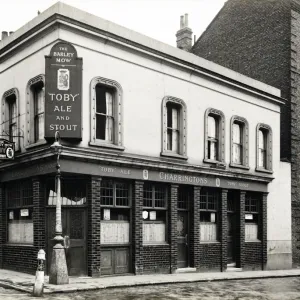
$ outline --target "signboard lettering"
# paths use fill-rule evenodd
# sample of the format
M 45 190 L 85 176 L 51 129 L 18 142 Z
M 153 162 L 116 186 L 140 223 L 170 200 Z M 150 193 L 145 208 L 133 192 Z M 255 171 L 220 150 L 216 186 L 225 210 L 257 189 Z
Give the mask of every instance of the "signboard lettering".
M 82 95 L 82 59 L 77 57 L 77 52 L 73 45 L 65 42 L 59 42 L 53 46 L 50 52 L 50 56 L 46 56 L 46 62 L 45 105 L 45 138 L 54 138 L 55 131 L 59 131 L 61 138 L 72 138 L 81 139 L 81 117 Z
M 0 160 L 4 160 L 9 159 L 7 160 L 14 159 L 15 149 L 15 143 L 4 139 L 0 139 Z

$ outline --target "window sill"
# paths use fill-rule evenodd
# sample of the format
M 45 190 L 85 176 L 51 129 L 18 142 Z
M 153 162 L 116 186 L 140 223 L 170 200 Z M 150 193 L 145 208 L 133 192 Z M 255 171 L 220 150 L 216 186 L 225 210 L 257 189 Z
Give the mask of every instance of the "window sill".
M 89 142 L 89 145 L 92 146 L 105 148 L 109 149 L 118 150 L 122 151 L 125 150 L 125 147 L 116 145 L 114 144 L 105 143 L 96 141 L 97 142 Z
M 251 240 L 245 240 L 245 243 L 261 243 L 261 240 L 255 239 Z
M 100 243 L 102 248 L 106 247 L 104 248 L 115 247 L 128 247 L 132 244 L 128 243 Z
M 30 144 L 30 145 L 25 146 L 25 148 L 26 150 L 36 147 L 47 144 L 47 142 L 44 138 L 44 140 L 39 140 L 38 142 Z
M 200 241 L 200 244 L 220 244 L 220 241 Z
M 145 247 L 152 246 L 166 246 L 170 245 L 166 242 L 154 242 L 152 243 L 143 243 L 143 246 L 147 246 Z
M 34 246 L 33 244 L 17 243 L 11 243 L 7 242 L 9 243 L 4 244 L 4 246 L 19 247 L 34 247 Z
M 273 170 L 269 170 L 262 168 L 256 167 L 255 171 L 264 173 L 273 174 Z
M 187 156 L 171 152 L 161 152 L 160 155 L 164 157 L 174 158 L 178 159 L 187 160 L 188 158 Z
M 234 168 L 248 170 L 251 168 L 249 166 L 241 165 L 233 163 L 231 163 L 228 165 L 232 168 Z
M 226 168 L 226 164 L 224 162 L 220 161 L 213 160 L 205 158 L 204 160 L 203 158 L 203 162 L 206 163 L 212 164 L 214 165 L 213 167 L 217 168 L 224 169 Z

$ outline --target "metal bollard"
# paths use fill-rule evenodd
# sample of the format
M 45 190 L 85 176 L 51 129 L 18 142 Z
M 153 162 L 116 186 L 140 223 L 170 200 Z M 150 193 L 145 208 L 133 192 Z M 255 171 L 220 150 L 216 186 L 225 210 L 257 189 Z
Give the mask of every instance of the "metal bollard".
M 44 250 L 42 249 L 40 249 L 37 256 L 38 262 L 38 264 L 36 274 L 35 281 L 33 289 L 33 296 L 37 297 L 41 297 L 43 296 L 44 280 L 45 260 L 46 260 L 45 256 L 46 254 Z

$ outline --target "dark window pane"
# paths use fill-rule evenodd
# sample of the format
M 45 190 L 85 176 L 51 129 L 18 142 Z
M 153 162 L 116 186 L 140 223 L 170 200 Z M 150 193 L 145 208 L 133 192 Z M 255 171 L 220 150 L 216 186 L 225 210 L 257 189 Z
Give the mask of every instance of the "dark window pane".
M 99 113 L 106 114 L 106 99 L 105 95 L 106 91 L 107 90 L 105 86 L 100 85 L 96 85 L 95 90 L 96 88 L 96 112 Z
M 96 139 L 100 139 L 105 140 L 106 124 L 106 116 L 97 114 L 96 117 Z
M 172 105 L 169 104 L 171 103 L 167 103 L 167 127 L 172 128 Z
M 129 188 L 128 184 L 124 183 L 116 183 L 116 206 L 129 206 Z

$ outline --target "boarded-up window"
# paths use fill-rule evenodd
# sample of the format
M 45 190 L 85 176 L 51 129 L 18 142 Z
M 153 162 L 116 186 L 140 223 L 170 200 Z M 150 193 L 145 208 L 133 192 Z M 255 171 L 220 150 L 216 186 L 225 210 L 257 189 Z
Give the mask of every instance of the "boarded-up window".
M 143 221 L 144 219 L 143 228 L 143 242 L 146 244 L 157 243 L 161 243 L 166 241 L 166 230 L 167 208 L 167 186 L 159 184 L 146 183 L 144 184 L 143 197 Z
M 10 243 L 33 244 L 33 219 L 32 215 L 33 207 L 33 196 L 32 181 L 25 181 L 23 182 L 16 182 L 16 183 L 7 185 L 6 191 L 7 205 L 8 234 L 8 242 Z
M 254 193 L 248 192 L 246 193 L 245 204 L 245 240 L 248 241 L 258 240 L 260 239 L 259 230 L 260 226 L 261 208 L 261 199 L 262 195 L 259 193 Z
M 130 223 L 125 221 L 104 221 L 106 222 L 101 222 L 101 244 L 125 244 L 129 243 L 129 237 Z
M 202 188 L 200 196 L 200 242 L 208 242 L 217 241 L 218 237 L 218 212 L 219 192 L 218 190 L 212 189 L 206 188 L 208 189 Z

